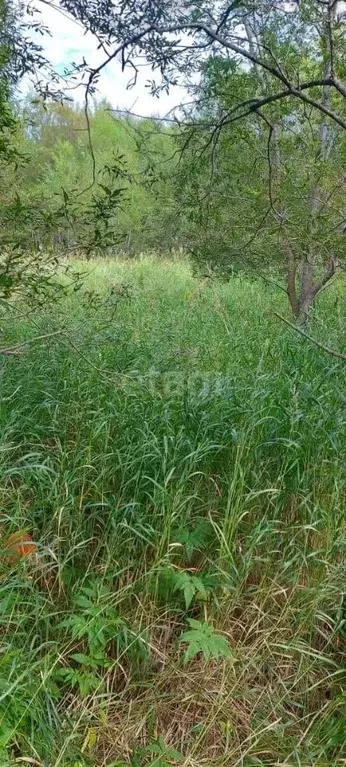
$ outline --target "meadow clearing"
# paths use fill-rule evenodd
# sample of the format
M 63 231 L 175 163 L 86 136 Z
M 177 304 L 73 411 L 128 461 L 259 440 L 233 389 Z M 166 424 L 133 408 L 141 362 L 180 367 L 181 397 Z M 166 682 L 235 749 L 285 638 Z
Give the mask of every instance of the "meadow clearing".
M 1 381 L 0 750 L 0 767 L 18 764 L 39 767 L 247 767 L 261 765 L 340 767 L 346 763 L 345 595 L 346 363 L 328 356 L 291 331 L 273 315 L 273 308 L 286 313 L 285 296 L 266 284 L 237 276 L 227 284 L 194 279 L 187 264 L 147 258 L 131 262 L 100 261 L 82 266 L 90 272 L 82 289 L 54 306 L 26 316 L 2 309 L 2 347 L 61 329 L 62 334 L 23 347 L 20 354 L 1 355 Z M 345 352 L 345 305 L 337 285 L 321 293 L 311 324 L 311 334 L 335 348 Z

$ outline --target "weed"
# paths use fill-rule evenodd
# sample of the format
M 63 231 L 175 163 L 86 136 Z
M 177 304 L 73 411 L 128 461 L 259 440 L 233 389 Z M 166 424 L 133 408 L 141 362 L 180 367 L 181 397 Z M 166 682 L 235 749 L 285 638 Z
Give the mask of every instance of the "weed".
M 231 657 L 230 649 L 226 638 L 217 633 L 208 622 L 202 623 L 193 619 L 187 619 L 191 629 L 185 632 L 181 635 L 180 642 L 188 645 L 184 655 L 184 662 L 186 663 L 197 655 L 202 655 L 205 661 L 209 661 L 212 657 L 214 659 Z

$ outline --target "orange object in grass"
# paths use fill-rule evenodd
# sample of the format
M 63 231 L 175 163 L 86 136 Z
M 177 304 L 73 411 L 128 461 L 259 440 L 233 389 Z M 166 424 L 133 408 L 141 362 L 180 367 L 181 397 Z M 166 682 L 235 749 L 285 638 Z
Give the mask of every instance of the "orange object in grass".
M 34 554 L 37 550 L 37 546 L 33 541 L 29 533 L 23 530 L 19 530 L 10 535 L 5 544 L 5 549 L 12 561 Z

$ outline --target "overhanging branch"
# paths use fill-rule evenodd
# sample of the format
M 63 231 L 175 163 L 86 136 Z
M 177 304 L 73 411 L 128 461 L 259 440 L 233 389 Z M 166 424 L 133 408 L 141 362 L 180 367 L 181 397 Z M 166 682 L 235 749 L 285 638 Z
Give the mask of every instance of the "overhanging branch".
M 312 337 L 307 333 L 300 328 L 295 325 L 276 311 L 272 313 L 277 317 L 294 331 L 303 337 L 326 353 L 339 359 L 346 361 L 346 354 L 341 353 L 322 344 Z
M 297 85 L 291 83 L 280 67 L 272 65 L 251 51 L 220 34 L 219 27 L 215 29 L 199 22 L 187 22 L 163 26 L 153 23 L 121 42 L 104 60 L 99 66 L 90 70 L 88 81 L 86 85 L 86 102 L 95 80 L 109 63 L 120 55 L 124 56 L 125 50 L 138 44 L 152 33 L 161 36 L 168 34 L 176 34 L 180 32 L 190 32 L 203 33 L 211 40 L 217 43 L 223 48 L 236 54 L 268 73 L 276 80 L 285 85 L 285 89 L 277 93 L 262 98 L 249 100 L 241 102 L 235 109 L 240 111 L 243 107 L 248 107 L 245 113 L 240 115 L 239 119 L 270 103 L 293 96 L 312 106 L 346 130 L 346 122 L 335 112 L 327 107 L 322 103 L 306 95 L 305 91 L 318 87 L 330 87 L 335 89 L 346 98 L 346 90 L 340 81 L 331 76 L 302 82 Z

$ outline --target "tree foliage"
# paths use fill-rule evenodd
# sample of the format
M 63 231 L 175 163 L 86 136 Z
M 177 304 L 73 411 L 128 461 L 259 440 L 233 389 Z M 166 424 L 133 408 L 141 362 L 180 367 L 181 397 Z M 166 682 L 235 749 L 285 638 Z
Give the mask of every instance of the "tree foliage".
M 25 71 L 43 70 L 37 86 L 45 101 L 57 98 L 67 79 L 83 86 L 84 107 L 72 109 L 66 104 L 41 104 L 23 113 L 22 141 L 29 153 L 24 186 L 28 207 L 35 203 L 35 212 L 26 215 L 24 200 L 11 197 L 15 217 L 23 214 L 18 231 L 25 235 L 22 246 L 30 239 L 30 221 L 35 221 L 36 237 L 46 245 L 54 240 L 66 248 L 82 246 L 88 254 L 125 242 L 125 251 L 180 245 L 191 249 L 199 261 L 224 273 L 239 267 L 259 270 L 267 278 L 271 267 L 285 275 L 284 285 L 294 316 L 305 319 L 316 295 L 338 271 L 342 262 L 345 213 L 343 206 L 346 121 L 345 54 L 345 15 L 342 3 L 332 0 L 303 0 L 279 4 L 273 0 L 235 0 L 228 2 L 146 0 L 140 4 L 127 0 L 60 0 L 59 6 L 96 37 L 104 58 L 96 68 L 84 61 L 75 63 L 62 79 L 51 73 L 38 45 L 33 49 L 20 26 L 5 15 L 5 25 L 10 44 L 6 44 L 2 69 L 7 88 L 4 101 L 9 104 L 9 84 Z M 180 106 L 172 123 L 113 119 L 106 105 L 93 110 L 91 102 L 104 69 L 114 59 L 119 59 L 133 84 L 144 61 L 153 67 L 152 93 L 157 93 L 178 83 L 191 91 L 190 108 Z M 31 26 L 40 27 L 33 9 Z
M 193 124 L 190 136 L 195 137 L 201 126 L 204 145 L 198 153 L 205 163 L 204 148 L 210 149 L 211 176 L 215 175 L 215 158 L 221 154 L 221 194 L 225 196 L 224 190 L 230 142 L 240 146 L 248 142 L 248 151 L 260 167 L 251 195 L 245 194 L 244 207 L 240 215 L 243 229 L 250 223 L 250 239 L 262 231 L 263 198 L 269 199 L 268 226 L 257 244 L 260 260 L 276 250 L 278 264 L 284 263 L 287 274 L 287 291 L 293 312 L 299 318 L 305 318 L 315 296 L 336 272 L 338 260 L 340 225 L 336 218 L 339 210 L 342 225 L 344 216 L 332 191 L 336 185 L 342 188 L 339 163 L 343 150 L 339 135 L 346 130 L 344 71 L 345 51 L 343 6 L 335 0 L 278 3 L 271 0 L 235 0 L 231 2 L 183 2 L 172 4 L 162 0 L 149 0 L 143 3 L 94 2 L 61 0 L 61 5 L 98 37 L 109 52 L 100 66 L 85 73 L 86 103 L 107 63 L 117 56 L 136 73 L 143 56 L 161 75 L 160 81 L 152 83 L 152 90 L 156 92 L 178 82 L 190 83 L 195 106 L 188 118 Z M 230 236 L 226 250 L 244 250 L 244 240 L 236 237 L 238 225 L 236 220 L 227 226 Z M 193 77 L 206 75 L 205 64 L 216 59 L 221 64 L 218 74 L 214 71 L 205 88 L 200 86 Z M 225 219 L 217 203 L 212 203 L 219 227 Z M 240 123 L 245 126 L 239 135 L 229 130 Z M 254 178 L 246 157 L 246 178 Z M 202 198 L 211 206 L 210 194 L 207 190 Z M 324 236 L 326 215 L 328 215 L 328 237 Z M 196 198 L 196 205 L 201 213 L 200 199 Z M 262 191 L 256 180 L 262 181 Z M 330 199 L 334 208 L 330 214 Z M 235 192 L 233 177 L 230 184 Z M 299 229 L 296 219 L 299 212 Z
M 22 109 L 18 143 L 26 160 L 11 174 L 7 172 L 4 187 L 4 196 L 9 200 L 21 201 L 22 211 L 25 205 L 29 215 L 23 215 L 19 226 L 19 210 L 14 211 L 18 221 L 17 232 L 26 248 L 52 248 L 56 253 L 80 251 L 89 255 L 121 252 L 130 255 L 146 250 L 160 250 L 165 252 L 183 244 L 183 226 L 177 227 L 177 203 L 173 178 L 176 168 L 174 131 L 152 119 L 136 120 L 113 115 L 109 104 L 100 101 L 90 115 L 90 137 L 86 128 L 84 111 L 78 105 L 53 103 L 45 105 L 30 98 Z M 91 136 L 96 178 L 93 184 L 89 140 Z M 2 211 L 5 230 L 9 208 L 6 204 Z M 12 220 L 7 226 L 12 233 Z M 36 215 L 32 216 L 34 202 Z

